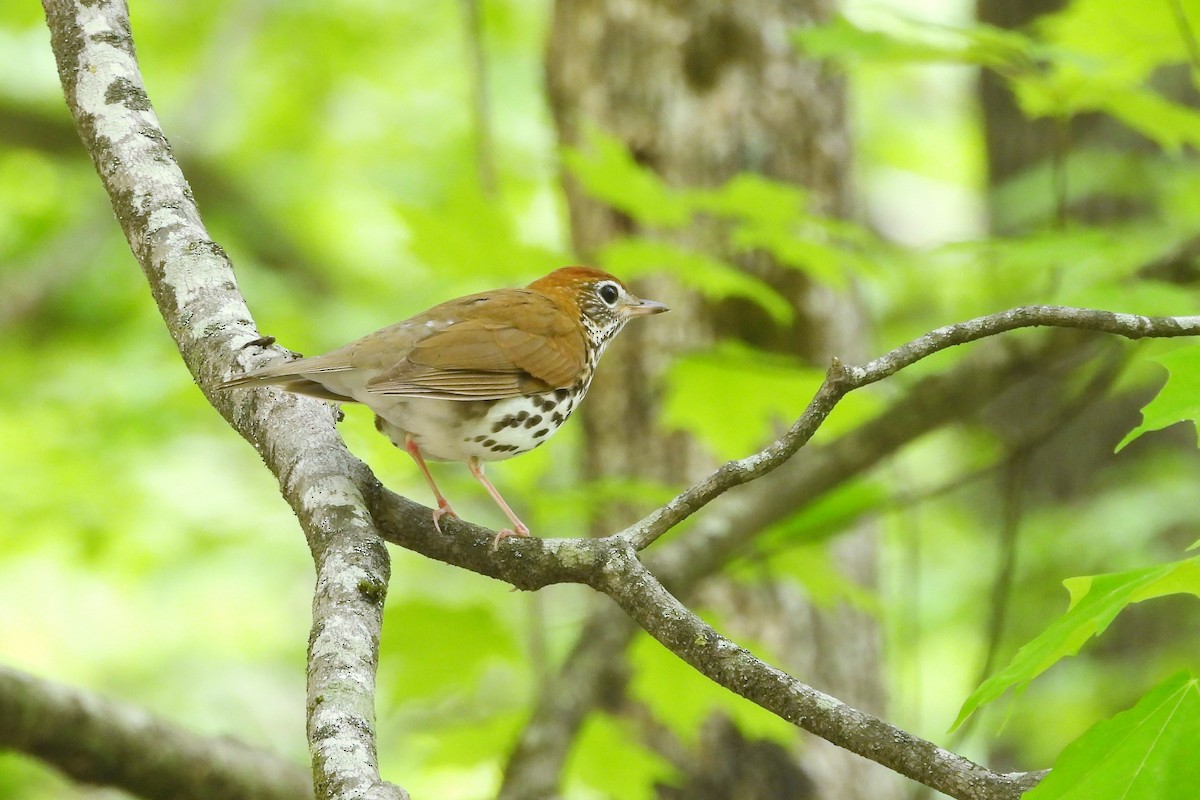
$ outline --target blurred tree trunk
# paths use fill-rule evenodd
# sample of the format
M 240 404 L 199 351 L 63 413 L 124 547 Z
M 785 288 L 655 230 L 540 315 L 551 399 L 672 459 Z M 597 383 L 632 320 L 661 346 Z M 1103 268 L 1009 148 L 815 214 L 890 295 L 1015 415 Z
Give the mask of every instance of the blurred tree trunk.
M 1045 196 L 1054 197 L 1064 188 L 1070 190 L 1063 173 L 1071 154 L 1090 147 L 1102 147 L 1115 151 L 1149 153 L 1155 149 L 1151 143 L 1106 115 L 1095 113 L 1077 115 L 1068 120 L 1030 119 L 1022 113 L 1006 80 L 989 69 L 980 72 L 979 95 L 983 118 L 988 171 L 990 217 L 992 230 L 1000 235 L 1020 232 L 1023 217 L 1013 218 L 1012 210 L 997 203 L 997 189 L 1028 170 L 1046 166 Z M 1041 16 L 1057 12 L 1066 7 L 1066 0 L 977 0 L 976 13 L 979 21 L 1004 29 L 1026 29 Z M 1094 223 L 1127 218 L 1143 209 L 1125 191 L 1119 195 L 1099 192 L 1071 203 L 1060 197 L 1059 222 L 1065 223 L 1066 217 Z M 1183 71 L 1179 87 L 1186 87 L 1191 77 Z M 1160 81 L 1175 81 L 1172 76 L 1162 75 Z
M 989 186 L 996 187 L 1055 152 L 1063 132 L 1050 119 L 1030 120 L 1021 112 L 1006 80 L 990 70 L 981 70 L 979 82 L 979 94 L 983 118 Z M 1006 29 L 1023 29 L 1040 16 L 1058 10 L 1066 5 L 1065 0 L 977 0 L 976 13 L 980 22 Z M 991 209 L 994 216 L 998 209 Z
M 1124 191 L 1106 192 L 1101 188 L 1071 197 L 1073 172 L 1070 160 L 1091 149 L 1149 159 L 1157 152 L 1158 146 L 1107 115 L 1095 113 L 1077 115 L 1067 120 L 1031 119 L 1022 113 L 1006 81 L 992 71 L 982 70 L 978 86 L 988 167 L 990 229 L 996 236 L 1021 235 L 1052 225 L 1065 228 L 1077 224 L 1095 225 L 1128 219 L 1149 211 L 1142 200 Z M 1057 501 L 1096 490 L 1092 483 L 1098 472 L 1114 464 L 1113 444 L 1137 421 L 1137 411 L 1148 399 L 1144 392 L 1122 392 L 1100 402 L 1096 425 L 1073 426 L 1056 434 L 1051 447 L 1040 447 L 1029 462 L 1024 482 Z M 1069 376 L 1036 388 L 1038 401 L 994 409 L 993 426 L 1009 441 L 1019 441 L 1028 429 L 1041 427 L 1046 416 L 1056 414 L 1072 389 Z M 1067 0 L 976 0 L 978 21 L 1006 29 L 1028 29 L 1038 18 L 1065 9 Z M 1113 360 L 1126 350 L 1121 343 L 1056 334 L 1064 347 L 1089 347 Z M 1193 94 L 1186 71 L 1181 76 L 1167 70 L 1155 77 L 1162 91 L 1178 100 Z M 1034 172 L 1045 177 L 1045 184 L 1032 189 L 1015 204 L 1002 193 L 1007 183 Z M 1025 213 L 1030 194 L 1056 198 L 1048 207 L 1057 206 L 1057 220 L 1053 212 L 1041 218 Z M 1030 301 L 1053 302 L 1054 280 L 1047 280 L 1047 293 Z M 1093 174 L 1091 183 L 1102 187 Z
M 745 171 L 806 186 L 816 211 L 841 217 L 850 214 L 850 146 L 843 81 L 820 64 L 800 61 L 790 39 L 791 30 L 826 19 L 833 5 L 829 0 L 683 0 L 667 3 L 651 0 L 559 0 L 555 8 L 546 66 L 551 106 L 562 146 L 581 147 L 591 126 L 620 139 L 639 163 L 657 172 L 671 186 L 714 187 Z M 680 236 L 689 247 L 726 259 L 775 286 L 795 306 L 795 322 L 783 327 L 746 302 L 707 303 L 659 278 L 638 287 L 644 295 L 669 302 L 673 312 L 650 325 L 631 327 L 613 347 L 582 411 L 586 433 L 585 470 L 588 477 L 639 476 L 680 488 L 714 466 L 696 442 L 659 426 L 660 377 L 672 358 L 723 337 L 737 337 L 758 345 L 823 363 L 833 354 L 852 359 L 861 355 L 861 321 L 852 300 L 809 282 L 801 272 L 778 264 L 764 253 L 734 253 L 712 221 L 699 220 Z M 799 586 L 767 579 L 759 588 L 709 586 L 703 599 L 734 612 L 735 626 L 764 640 L 795 674 L 849 703 L 882 713 L 877 626 L 869 617 L 843 608 L 819 612 L 807 605 Z M 796 785 L 815 782 L 814 797 L 879 799 L 889 797 L 895 777 L 815 739 L 807 739 Z M 591 261 L 610 240 L 632 234 L 653 235 L 627 216 L 586 195 L 575 180 L 564 177 L 575 250 Z M 767 790 L 738 782 L 739 748 L 714 747 L 694 758 L 698 771 L 682 778 L 686 787 L 709 786 L 709 796 L 730 796 L 769 797 Z M 869 585 L 874 583 L 876 550 L 869 532 L 846 537 L 837 554 L 846 572 Z M 595 523 L 598 532 L 607 533 L 635 519 L 638 508 L 613 508 Z M 717 773 L 732 777 L 723 789 L 710 783 Z

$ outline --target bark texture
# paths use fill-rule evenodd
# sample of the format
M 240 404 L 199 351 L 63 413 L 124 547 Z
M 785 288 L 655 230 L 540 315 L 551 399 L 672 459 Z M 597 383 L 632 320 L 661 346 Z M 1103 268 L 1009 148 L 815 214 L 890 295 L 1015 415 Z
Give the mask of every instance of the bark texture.
M 140 75 L 126 4 L 118 1 L 44 0 L 43 4 L 66 102 L 134 255 L 145 274 L 164 321 L 187 366 L 215 406 L 261 453 L 304 529 L 317 571 L 309 652 L 308 727 L 317 796 L 401 800 L 407 793 L 379 779 L 374 734 L 374 686 L 383 603 L 391 570 L 387 551 L 365 511 L 361 487 L 373 479 L 368 470 L 348 453 L 333 427 L 334 410 L 319 403 L 275 395 L 266 399 L 244 391 L 239 397 L 213 391 L 235 364 L 254 367 L 283 354 L 267 349 L 239 292 L 228 256 L 206 231 L 193 197 L 158 121 Z

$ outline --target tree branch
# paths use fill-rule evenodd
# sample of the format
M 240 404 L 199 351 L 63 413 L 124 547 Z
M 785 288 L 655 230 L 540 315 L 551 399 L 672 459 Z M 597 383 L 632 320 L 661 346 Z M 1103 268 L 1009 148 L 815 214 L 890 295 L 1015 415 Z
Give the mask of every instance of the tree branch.
M 685 597 L 705 578 L 713 574 L 762 530 L 803 509 L 834 487 L 864 473 L 925 432 L 971 415 L 1022 381 L 1060 375 L 1083 358 L 1079 347 L 1062 348 L 1062 342 L 1050 342 L 1028 350 L 1010 347 L 982 347 L 948 372 L 921 379 L 874 419 L 825 445 L 815 446 L 770 474 L 716 501 L 687 534 L 649 552 L 646 565 L 677 595 Z M 578 730 L 612 674 L 623 668 L 624 653 L 638 628 L 615 606 L 605 606 L 590 615 L 568 657 L 543 694 L 505 767 L 501 800 L 525 800 L 556 797 L 560 776 Z M 606 639 L 594 638 L 588 631 L 605 631 Z M 560 685 L 563 697 L 551 697 Z M 553 737 L 541 734 L 553 729 Z
M 800 726 L 923 783 L 960 798 L 1011 798 L 1036 782 L 1037 774 L 998 774 L 826 696 L 775 669 L 717 633 L 676 600 L 639 560 L 635 552 L 730 488 L 771 471 L 804 445 L 842 396 L 948 347 L 1023 326 L 1048 325 L 1106 331 L 1130 337 L 1191 335 L 1200 331 L 1200 317 L 1152 318 L 1052 307 L 1017 309 L 936 330 L 860 368 L 835 364 L 813 402 L 786 435 L 756 455 L 725 465 L 706 480 L 628 530 L 604 539 L 535 539 L 509 542 L 497 555 L 490 550 L 493 532 L 455 520 L 435 530 L 429 510 L 386 491 L 337 438 L 331 411 L 319 403 L 268 390 L 216 396 L 213 389 L 235 361 L 248 368 L 267 360 L 224 253 L 208 236 L 151 108 L 137 69 L 124 2 L 43 0 L 67 101 L 129 241 L 187 365 L 216 408 L 259 450 L 305 530 L 318 569 L 309 665 L 309 729 L 318 797 L 405 797 L 402 790 L 378 780 L 372 709 L 381 609 L 389 575 L 387 554 L 377 534 L 420 553 L 530 589 L 562 581 L 582 582 L 608 594 L 645 629 L 708 677 Z
M 729 489 L 750 481 L 776 468 L 807 443 L 839 401 L 851 391 L 879 381 L 941 350 L 1020 328 L 1048 326 L 1081 329 L 1120 335 L 1131 339 L 1186 336 L 1200 334 L 1200 316 L 1152 317 L 1059 306 L 1028 306 L 1009 310 L 942 327 L 921 336 L 862 366 L 845 366 L 835 360 L 813 400 L 784 436 L 757 453 L 725 464 L 671 501 L 617 535 L 639 550 L 644 549 L 663 534 Z
M 1118 334 L 1131 338 L 1184 336 L 1200 333 L 1200 317 L 1153 318 L 1058 307 L 1033 307 L 1002 312 L 933 331 L 861 367 L 836 366 L 812 404 L 786 435 L 759 453 L 738 462 L 765 471 L 783 461 L 775 456 L 802 436 L 806 442 L 813 432 L 800 427 L 809 419 L 823 419 L 838 399 L 850 390 L 872 383 L 942 349 L 1022 327 L 1045 326 L 1086 329 Z M 566 559 L 552 567 L 528 553 L 520 555 L 525 567 L 532 569 L 524 575 L 509 575 L 495 563 L 471 557 L 471 551 L 487 540 L 486 532 L 474 535 L 476 541 L 461 549 L 452 543 L 440 542 L 427 552 L 428 540 L 416 541 L 403 537 L 391 539 L 387 493 L 373 496 L 372 505 L 385 536 L 392 541 L 464 567 L 507 580 L 522 588 L 538 588 L 542 579 L 556 580 L 551 573 L 578 569 L 584 551 L 569 544 L 570 540 L 540 540 L 555 559 Z M 547 731 L 563 732 L 577 726 L 588 704 L 561 704 L 548 700 L 558 713 L 545 715 L 533 736 L 523 739 L 512 761 L 529 758 L 530 770 L 544 778 L 553 774 L 553 753 L 545 752 L 533 740 L 547 742 Z M 708 547 L 713 542 L 701 540 L 691 551 L 705 550 L 709 558 L 676 558 L 667 572 L 684 582 L 716 564 L 712 552 L 728 553 L 730 543 L 745 539 L 741 535 L 722 536 L 714 529 L 711 539 L 724 538 L 724 547 Z M 591 658 L 598 655 L 593 648 L 577 648 L 568 663 L 568 670 L 611 669 L 611 665 Z M 999 793 L 978 795 L 1007 797 L 1015 779 L 1010 776 L 996 776 L 988 790 Z M 730 474 L 740 478 L 738 471 L 729 471 L 726 464 L 713 475 Z M 725 487 L 717 487 L 705 502 L 735 484 L 736 480 Z M 578 682 L 563 680 L 574 688 L 576 698 L 580 695 Z M 934 787 L 952 794 L 956 787 L 948 785 Z M 923 779 L 889 763 L 894 769 L 917 779 Z M 503 797 L 523 796 L 505 789 Z M 823 732 L 803 724 L 806 729 L 825 737 Z M 535 582 L 523 586 L 520 581 L 527 576 Z M 836 742 L 854 749 L 854 743 Z M 601 589 L 594 579 L 587 582 Z M 853 750 L 879 761 L 866 752 Z M 664 508 L 680 503 L 678 498 Z M 696 540 L 696 530 L 687 539 Z M 624 539 L 623 533 L 609 539 Z M 899 442 L 893 433 L 889 439 Z
M 866 471 L 923 434 L 958 419 L 965 419 L 1024 381 L 1062 375 L 1088 360 L 1091 347 L 1081 347 L 1079 334 L 1059 335 L 1032 348 L 1015 347 L 1011 341 L 986 343 L 948 372 L 922 378 L 876 417 L 830 443 L 806 450 L 803 458 L 791 460 L 736 492 L 721 496 L 685 535 L 649 552 L 646 563 L 671 591 L 684 596 L 704 578 L 713 574 L 764 529 L 798 512 L 833 488 Z M 506 765 L 501 800 L 555 797 L 562 770 L 582 722 L 597 703 L 597 695 L 618 666 L 637 629 L 604 607 L 593 613 L 583 631 L 605 630 L 604 639 L 581 635 L 550 686 L 563 686 L 565 698 L 541 698 Z
M 232 739 L 199 736 L 135 707 L 0 667 L 0 745 L 38 758 L 79 782 L 115 786 L 150 800 L 300 800 L 312 797 L 311 774 L 299 765 Z
M 191 373 L 232 426 L 256 447 L 274 474 L 306 534 L 317 569 L 313 624 L 309 650 L 308 728 L 317 797 L 407 797 L 403 791 L 380 780 L 376 761 L 373 702 L 382 606 L 389 575 L 388 555 L 365 511 L 358 486 L 373 480 L 365 466 L 348 453 L 333 427 L 333 412 L 322 403 L 259 393 L 238 398 L 212 395 L 212 388 L 237 360 L 247 367 L 267 361 L 268 352 L 251 344 L 261 340 L 237 287 L 228 257 L 206 232 L 191 194 L 153 111 L 140 76 L 125 3 L 114 0 L 43 0 L 53 48 L 68 107 L 134 254 L 145 273 L 161 313 Z
M 378 487 L 367 497 L 382 534 L 390 541 L 438 559 L 532 590 L 562 580 L 583 582 L 612 597 L 628 615 L 664 645 L 707 677 L 800 727 L 922 783 L 963 800 L 991 800 L 1016 798 L 1035 783 L 1041 775 L 996 773 L 823 694 L 772 667 L 716 632 L 674 597 L 640 561 L 630 543 L 616 535 L 598 539 L 523 539 L 494 553 L 490 552 L 491 532 L 462 521 L 442 522 L 440 534 L 427 519 L 427 530 L 416 534 L 410 522 L 411 514 L 429 515 L 429 511 Z
M 632 549 L 617 549 L 604 565 L 597 588 L 612 597 L 633 619 L 667 648 L 715 682 L 800 727 L 846 749 L 951 796 L 965 800 L 994 800 L 998 798 L 1016 798 L 1039 782 L 1042 774 L 1026 773 L 999 774 L 837 700 L 768 665 L 712 628 L 666 591 L 637 558 Z
M 1076 366 L 1084 347 L 1063 348 L 1061 342 L 1051 342 L 1028 351 L 1012 347 L 982 347 L 950 371 L 921 379 L 874 419 L 827 444 L 808 449 L 803 458 L 791 460 L 772 473 L 713 503 L 689 532 L 648 553 L 647 565 L 675 594 L 685 597 L 700 581 L 718 571 L 734 553 L 770 525 L 798 512 L 833 488 L 866 471 L 924 433 L 970 415 L 1022 381 L 1059 374 Z M 545 688 L 506 765 L 500 800 L 527 800 L 557 796 L 561 773 L 580 727 L 613 675 L 624 669 L 624 652 L 639 628 L 613 604 L 596 610 L 585 623 L 567 659 Z

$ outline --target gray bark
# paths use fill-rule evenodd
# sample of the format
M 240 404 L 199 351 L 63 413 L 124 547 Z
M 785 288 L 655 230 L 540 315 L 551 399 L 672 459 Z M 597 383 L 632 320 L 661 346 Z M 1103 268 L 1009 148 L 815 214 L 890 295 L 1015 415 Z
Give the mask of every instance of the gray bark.
M 1038 780 L 1037 773 L 998 774 L 801 683 L 734 644 L 679 603 L 638 558 L 638 551 L 674 524 L 699 510 L 730 488 L 771 473 L 805 444 L 836 403 L 848 392 L 884 378 L 939 350 L 1020 327 L 1051 325 L 1109 332 L 1129 337 L 1200 334 L 1200 318 L 1151 318 L 1054 307 L 1023 308 L 940 329 L 863 366 L 835 365 L 817 397 L 786 434 L 762 452 L 719 469 L 656 513 L 647 524 L 605 539 L 527 539 L 491 552 L 492 532 L 452 519 L 436 531 L 428 509 L 388 493 L 343 446 L 334 429 L 335 411 L 320 403 L 266 390 L 231 394 L 214 388 L 235 369 L 251 368 L 283 355 L 255 330 L 224 252 L 208 236 L 141 83 L 124 3 L 44 0 L 67 103 L 170 332 L 194 378 L 217 410 L 259 451 L 305 531 L 317 571 L 309 665 L 309 731 L 317 797 L 402 798 L 404 791 L 378 779 L 372 707 L 381 609 L 389 578 L 387 554 L 380 537 L 423 554 L 530 589 L 562 581 L 583 582 L 612 597 L 630 618 L 709 678 L 829 741 L 960 798 L 1013 798 Z M 724 516 L 692 530 L 681 547 L 665 548 L 651 562 L 682 585 L 713 569 L 737 546 L 740 523 L 759 524 L 764 508 L 734 502 Z M 865 457 L 851 449 L 840 457 Z
M 309 652 L 308 723 L 317 797 L 401 798 L 407 794 L 379 780 L 375 751 L 373 699 L 382 606 L 389 575 L 388 553 L 364 509 L 361 486 L 372 478 L 364 466 L 349 454 L 333 427 L 334 410 L 318 402 L 277 395 L 213 393 L 234 364 L 257 366 L 283 353 L 265 349 L 238 290 L 229 259 L 204 228 L 190 189 L 175 160 L 146 93 L 137 64 L 127 9 L 123 2 L 86 3 L 79 0 L 43 0 L 51 41 L 67 104 L 136 259 L 146 275 L 161 314 L 188 367 L 215 407 L 255 446 L 277 477 L 307 536 L 318 572 Z

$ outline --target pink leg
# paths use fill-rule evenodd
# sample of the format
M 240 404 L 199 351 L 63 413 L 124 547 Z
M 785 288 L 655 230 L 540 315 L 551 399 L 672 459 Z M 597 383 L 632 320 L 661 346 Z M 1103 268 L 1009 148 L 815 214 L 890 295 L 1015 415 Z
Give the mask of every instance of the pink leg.
M 472 474 L 485 488 L 513 525 L 513 529 L 503 529 L 499 531 L 493 541 L 492 550 L 496 550 L 501 540 L 512 536 L 529 537 L 529 529 L 515 514 L 497 490 L 485 476 L 482 463 L 477 458 L 471 458 L 468 462 L 468 467 Z
M 435 496 L 438 506 L 433 512 L 433 521 L 436 529 L 441 532 L 439 521 L 442 516 L 459 517 L 438 488 L 426 464 L 419 447 L 411 435 L 406 435 L 405 443 L 407 451 L 417 464 Z

